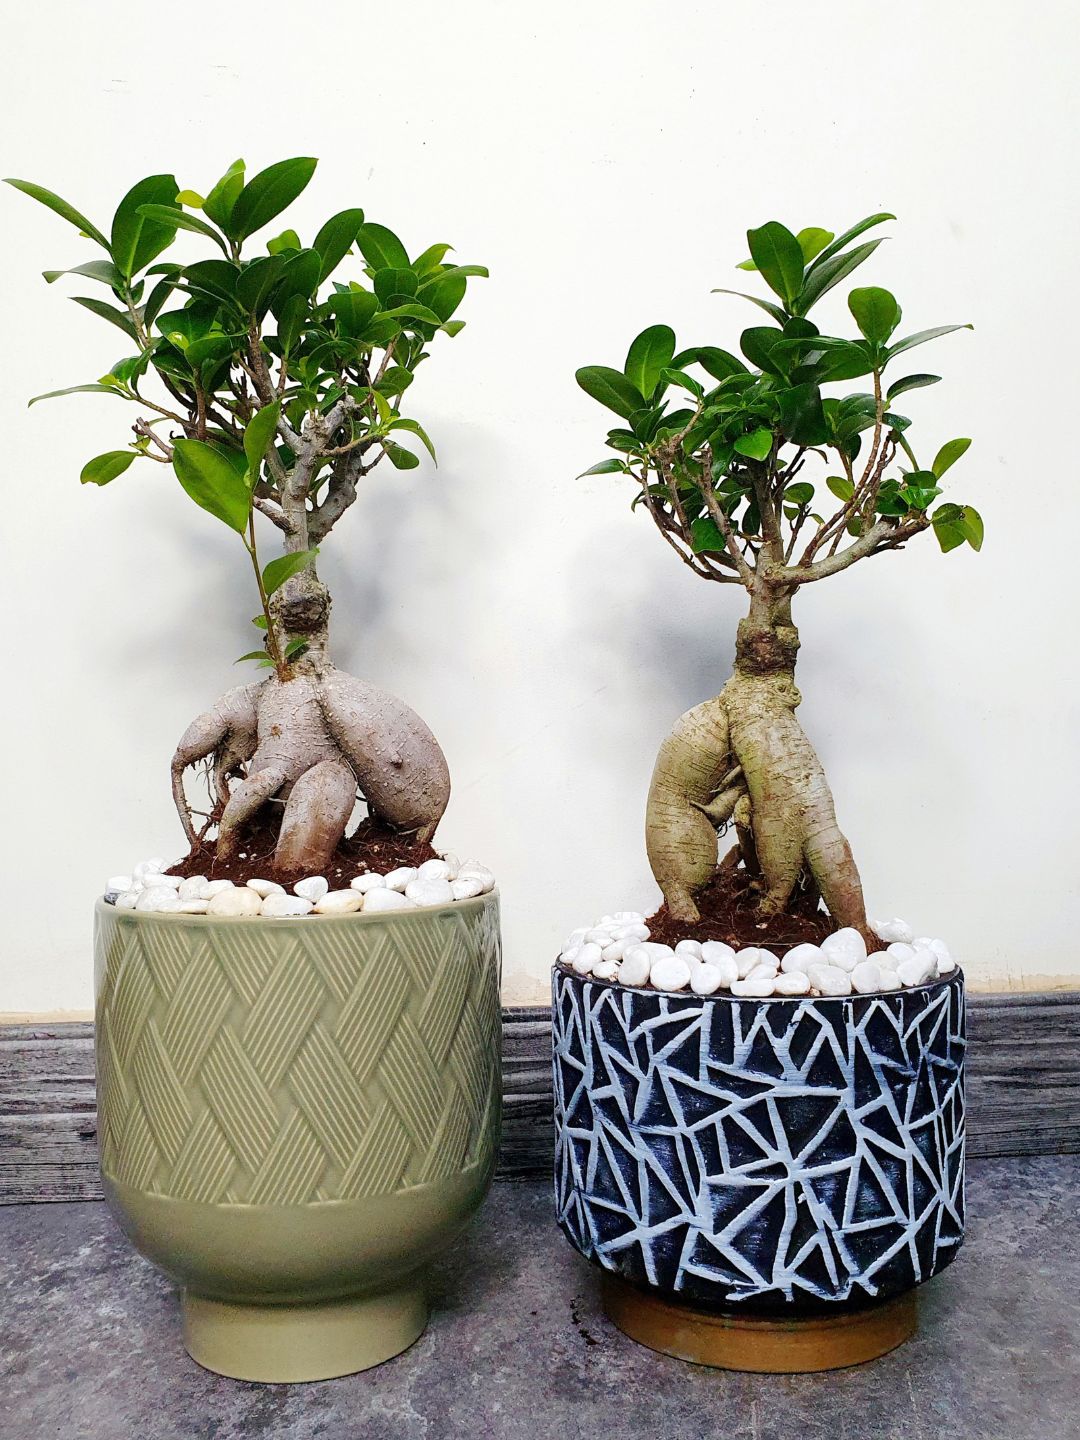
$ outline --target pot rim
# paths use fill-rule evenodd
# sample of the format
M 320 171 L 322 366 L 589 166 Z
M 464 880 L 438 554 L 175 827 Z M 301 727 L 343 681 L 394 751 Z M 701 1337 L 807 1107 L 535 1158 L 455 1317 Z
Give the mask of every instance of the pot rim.
M 899 989 L 866 993 L 853 992 L 842 996 L 811 995 L 807 994 L 793 996 L 775 995 L 761 997 L 733 995 L 723 990 L 704 996 L 696 995 L 692 990 L 664 991 L 645 986 L 631 986 L 589 975 L 581 975 L 557 961 L 552 966 L 552 975 L 561 975 L 580 984 L 589 983 L 625 993 L 677 1000 L 687 1000 L 705 1003 L 724 1001 L 730 1004 L 758 1005 L 812 1001 L 816 1004 L 831 1002 L 842 1004 L 858 1000 L 872 1000 L 884 997 L 899 997 L 933 990 L 965 979 L 963 969 L 958 964 L 950 974 L 917 986 L 903 986 Z
M 436 906 L 417 906 L 410 909 L 370 912 L 356 911 L 339 914 L 317 914 L 313 912 L 300 916 L 230 916 L 156 911 L 118 910 L 115 904 L 106 901 L 103 895 L 96 897 L 94 906 L 95 914 L 113 914 L 122 917 L 132 917 L 140 923 L 151 922 L 174 924 L 179 921 L 202 923 L 250 925 L 252 921 L 263 921 L 277 929 L 289 929 L 298 926 L 310 927 L 311 922 L 353 924 L 360 922 L 393 921 L 414 922 L 417 916 L 439 916 L 477 909 L 486 903 L 501 898 L 498 886 L 481 895 Z

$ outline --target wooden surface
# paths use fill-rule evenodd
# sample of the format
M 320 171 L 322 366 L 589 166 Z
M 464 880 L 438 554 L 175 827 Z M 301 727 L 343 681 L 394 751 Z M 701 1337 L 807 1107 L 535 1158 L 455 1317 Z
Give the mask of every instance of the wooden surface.
M 1080 1153 L 1080 992 L 1056 992 L 1025 996 L 968 996 L 968 1154 L 974 1156 Z M 97 1163 L 92 1024 L 67 1024 L 0 1027 L 0 1203 L 100 1198 Z M 511 1178 L 550 1172 L 552 1150 L 550 1046 L 550 1020 L 545 1007 L 504 1010 L 504 1119 L 499 1174 Z

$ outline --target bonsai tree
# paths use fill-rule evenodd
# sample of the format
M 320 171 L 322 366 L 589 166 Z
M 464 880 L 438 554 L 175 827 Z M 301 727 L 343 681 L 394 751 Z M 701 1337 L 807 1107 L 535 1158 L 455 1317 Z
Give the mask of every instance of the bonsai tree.
M 576 372 L 581 388 L 621 418 L 606 440 L 616 454 L 585 472 L 626 474 L 636 485 L 633 507 L 643 507 L 669 546 L 693 572 L 707 581 L 742 586 L 748 594 L 748 614 L 739 624 L 734 672 L 719 696 L 683 714 L 658 754 L 647 803 L 646 836 L 649 861 L 672 917 L 690 923 L 699 920 L 698 897 L 717 871 L 718 833 L 733 821 L 738 839 L 721 870 L 747 872 L 763 919 L 822 898 L 837 924 L 868 934 L 861 883 L 850 846 L 839 828 L 825 771 L 794 714 L 801 698 L 793 680 L 799 640 L 791 605 L 800 588 L 840 575 L 858 562 L 897 551 L 927 530 L 945 551 L 982 542 L 983 522 L 971 505 L 939 500 L 947 472 L 971 442 L 954 438 L 938 448 L 930 464 L 917 458 L 910 419 L 895 408 L 902 396 L 938 381 L 936 374 L 907 373 L 907 352 L 964 326 L 947 325 L 898 337 L 902 311 L 891 292 L 876 286 L 852 289 L 847 299 L 856 335 L 823 335 L 810 316 L 820 301 L 872 255 L 880 241 L 859 238 L 894 216 L 876 213 L 839 235 L 814 227 L 795 234 L 774 220 L 748 232 L 751 256 L 740 268 L 758 273 L 773 295 L 744 295 L 768 317 L 740 335 L 740 354 L 704 344 L 677 351 L 672 329 L 653 325 L 634 339 L 622 370 L 591 365 Z
M 172 794 L 193 848 L 216 826 L 218 860 L 233 856 L 269 801 L 278 801 L 281 817 L 274 859 L 279 871 L 320 871 L 342 839 L 360 789 L 371 813 L 399 832 L 429 840 L 449 800 L 449 777 L 443 754 L 426 724 L 401 701 L 334 668 L 328 653 L 329 594 L 316 573 L 318 549 L 354 501 L 362 479 L 384 458 L 403 471 L 420 463 L 401 440 L 412 435 L 434 456 L 431 442 L 417 420 L 402 413 L 402 402 L 436 335 L 459 333 L 463 323 L 454 318 L 470 277 L 487 275 L 481 266 L 447 263 L 448 244 L 434 244 L 412 259 L 395 233 L 351 207 L 329 217 L 308 245 L 290 228 L 265 242 L 252 242 L 304 190 L 317 166 L 314 159 L 293 157 L 248 178 L 238 159 L 203 197 L 164 174 L 141 179 L 119 202 L 108 235 L 62 198 L 26 180 L 8 181 L 73 225 L 97 253 L 69 270 L 43 272 L 48 283 L 71 274 L 102 288 L 74 300 L 126 336 L 125 354 L 100 379 L 34 398 L 93 391 L 135 406 L 132 441 L 86 462 L 80 480 L 103 487 L 134 466 L 167 466 L 194 502 L 236 533 L 253 571 L 263 643 L 242 658 L 272 672 L 226 694 L 187 728 L 172 759 Z M 212 772 L 212 807 L 198 832 L 183 787 L 184 770 L 206 760 Z M 161 259 L 181 234 L 198 236 L 209 253 L 191 264 Z M 282 553 L 263 564 L 256 517 L 274 529 Z M 345 279 L 333 278 L 355 252 Z

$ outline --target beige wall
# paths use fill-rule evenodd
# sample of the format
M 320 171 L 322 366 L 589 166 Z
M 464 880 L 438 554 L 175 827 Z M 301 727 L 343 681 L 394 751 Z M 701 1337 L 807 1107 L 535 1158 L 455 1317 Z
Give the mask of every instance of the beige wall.
M 6 172 L 46 182 L 98 218 L 135 177 L 172 166 L 184 184 L 204 188 L 240 150 L 254 167 L 297 152 L 323 157 L 295 218 L 303 232 L 332 210 L 357 202 L 416 246 L 445 238 L 493 272 L 468 298 L 462 338 L 441 344 L 412 404 L 439 443 L 441 468 L 378 476 L 333 539 L 322 568 L 334 592 L 338 662 L 406 696 L 441 736 L 456 782 L 443 840 L 492 864 L 504 888 L 507 998 L 539 999 L 561 935 L 606 910 L 655 901 L 641 841 L 642 806 L 655 749 L 675 716 L 723 684 L 741 606 L 737 593 L 695 581 L 667 552 L 614 480 L 572 478 L 602 454 L 603 416 L 572 381 L 577 364 L 619 361 L 636 330 L 666 318 L 682 338 L 731 345 L 750 316 L 709 288 L 735 282 L 744 226 L 771 218 L 837 228 L 881 207 L 902 217 L 865 277 L 896 289 L 911 328 L 971 318 L 978 328 L 917 357 L 949 382 L 909 399 L 924 434 L 977 440 L 956 476 L 988 522 L 985 552 L 941 557 L 930 538 L 801 596 L 803 720 L 831 770 L 841 819 L 858 851 L 872 913 L 898 913 L 948 940 L 980 987 L 1079 985 L 1074 544 L 1080 496 L 1068 433 L 1079 380 L 1071 314 L 1078 227 L 1072 5 L 796 3 L 440 4 L 227 7 L 196 2 L 179 11 L 41 3 L 6 7 L 10 59 L 1 96 Z M 80 491 L 84 458 L 124 443 L 129 416 L 103 396 L 24 408 L 27 395 L 99 375 L 121 353 L 110 331 L 40 282 L 38 271 L 86 259 L 90 249 L 59 221 L 9 190 L 1 196 L 5 557 L 0 572 L 10 695 L 0 715 L 4 751 L 0 1010 L 82 1010 L 90 1004 L 90 900 L 106 875 L 181 844 L 167 789 L 167 757 L 187 718 L 238 677 L 231 658 L 249 647 L 250 586 L 233 538 L 191 506 L 165 471 Z

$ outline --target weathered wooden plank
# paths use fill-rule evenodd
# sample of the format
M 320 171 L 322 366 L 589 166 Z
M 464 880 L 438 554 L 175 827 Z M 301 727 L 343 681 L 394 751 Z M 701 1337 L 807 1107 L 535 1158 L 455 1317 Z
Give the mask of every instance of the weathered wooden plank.
M 1034 995 L 969 997 L 968 1130 L 970 1155 L 985 1156 L 1080 1152 L 1080 991 Z M 0 1203 L 99 1198 L 95 1122 L 92 1024 L 0 1028 Z M 549 1014 L 544 1006 L 505 1010 L 503 1056 L 504 1119 L 499 1174 L 507 1178 L 550 1172 L 553 1145 Z

